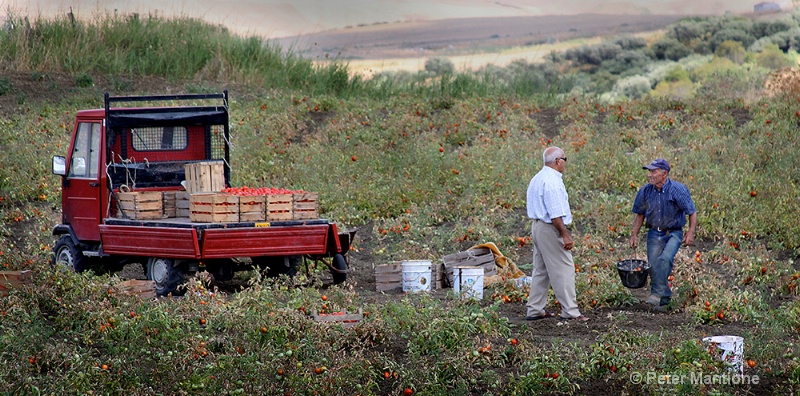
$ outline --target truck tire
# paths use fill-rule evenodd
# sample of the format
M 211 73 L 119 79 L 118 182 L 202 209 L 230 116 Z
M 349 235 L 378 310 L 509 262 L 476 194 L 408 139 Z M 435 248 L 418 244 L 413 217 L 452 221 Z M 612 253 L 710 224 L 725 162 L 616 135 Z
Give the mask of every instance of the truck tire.
M 347 272 L 346 274 L 347 267 L 347 263 L 343 255 L 337 253 L 333 258 L 331 266 L 331 271 L 334 284 L 339 284 L 345 282 L 347 277 Z
M 184 280 L 183 273 L 179 268 L 175 266 L 175 260 L 167 258 L 149 258 L 147 265 L 147 278 L 155 282 L 156 286 L 156 294 L 160 296 L 165 296 L 175 292 L 177 288 Z
M 62 235 L 56 243 L 54 247 L 54 255 L 52 265 L 55 268 L 77 272 L 81 272 L 86 268 L 88 259 L 83 254 L 80 248 L 75 245 L 70 235 Z

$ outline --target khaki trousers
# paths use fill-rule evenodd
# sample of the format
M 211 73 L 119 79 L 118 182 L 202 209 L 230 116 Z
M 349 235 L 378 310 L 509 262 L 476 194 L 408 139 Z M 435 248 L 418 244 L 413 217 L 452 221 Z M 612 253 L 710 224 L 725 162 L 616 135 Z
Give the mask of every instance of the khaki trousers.
M 531 231 L 533 242 L 533 266 L 531 284 L 527 305 L 527 316 L 540 316 L 544 314 L 544 309 L 547 303 L 548 291 L 551 285 L 556 298 L 561 306 L 561 317 L 566 318 L 577 317 L 581 315 L 577 305 L 575 285 L 575 268 L 571 252 L 563 248 L 563 239 L 553 225 L 540 220 L 533 220 Z

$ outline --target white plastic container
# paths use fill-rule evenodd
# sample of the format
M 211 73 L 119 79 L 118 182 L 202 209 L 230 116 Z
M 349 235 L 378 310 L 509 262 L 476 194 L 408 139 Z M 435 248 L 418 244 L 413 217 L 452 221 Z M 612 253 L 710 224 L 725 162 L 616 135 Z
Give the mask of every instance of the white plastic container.
M 432 262 L 429 260 L 409 260 L 401 262 L 402 274 L 402 291 L 408 293 L 413 293 L 427 291 L 431 291 L 432 277 Z
M 738 336 L 723 335 L 725 336 L 713 336 L 703 338 L 703 342 L 709 345 L 709 351 L 723 361 L 729 366 L 729 370 L 732 371 L 737 375 L 743 375 L 743 338 Z
M 453 268 L 453 287 L 456 294 L 460 295 L 462 299 L 470 298 L 474 298 L 479 300 L 483 298 L 484 280 L 484 270 L 482 267 L 468 266 L 457 266 Z

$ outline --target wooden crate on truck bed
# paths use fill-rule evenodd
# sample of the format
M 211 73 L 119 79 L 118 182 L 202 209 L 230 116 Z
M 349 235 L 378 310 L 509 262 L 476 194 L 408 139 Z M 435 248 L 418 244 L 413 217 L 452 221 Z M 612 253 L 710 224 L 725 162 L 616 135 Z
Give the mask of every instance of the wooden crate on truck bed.
M 478 266 L 484 268 L 484 276 L 497 275 L 498 272 L 493 252 L 487 248 L 475 248 L 442 257 L 442 261 L 449 286 L 453 284 L 453 268 L 457 266 Z
M 271 194 L 266 196 L 267 197 L 266 220 L 270 221 L 293 220 L 293 194 Z
M 224 163 L 221 161 L 202 161 L 200 162 L 194 162 L 185 164 L 184 168 L 185 172 L 186 184 L 185 189 L 189 194 L 207 192 L 217 192 L 221 191 L 225 188 L 224 169 Z
M 263 196 L 239 196 L 239 209 L 240 213 L 239 217 L 241 222 L 260 222 L 266 220 L 267 197 L 262 195 Z
M 177 191 L 175 194 L 175 211 L 176 217 L 181 218 L 186 218 L 190 217 L 190 193 L 183 191 Z
M 163 218 L 176 218 L 176 195 L 177 191 L 163 191 L 162 196 Z
M 158 191 L 137 191 L 133 192 L 121 192 L 117 193 L 118 206 L 117 217 L 125 217 L 136 220 L 146 220 L 159 219 L 163 218 L 163 201 L 162 192 Z
M 319 194 L 315 192 L 308 192 L 304 193 L 297 193 L 293 194 L 293 220 L 303 220 L 319 218 L 319 205 L 318 198 Z
M 190 195 L 190 218 L 191 222 L 210 223 L 239 222 L 239 196 L 216 193 L 196 193 Z

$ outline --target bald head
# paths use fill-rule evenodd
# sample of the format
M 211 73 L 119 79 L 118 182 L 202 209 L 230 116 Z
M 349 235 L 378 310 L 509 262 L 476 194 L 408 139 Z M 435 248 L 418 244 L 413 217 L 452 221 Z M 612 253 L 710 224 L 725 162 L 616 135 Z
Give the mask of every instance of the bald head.
M 545 149 L 543 153 L 543 161 L 545 165 L 551 165 L 555 163 L 556 159 L 564 156 L 563 150 L 558 147 L 552 146 Z

